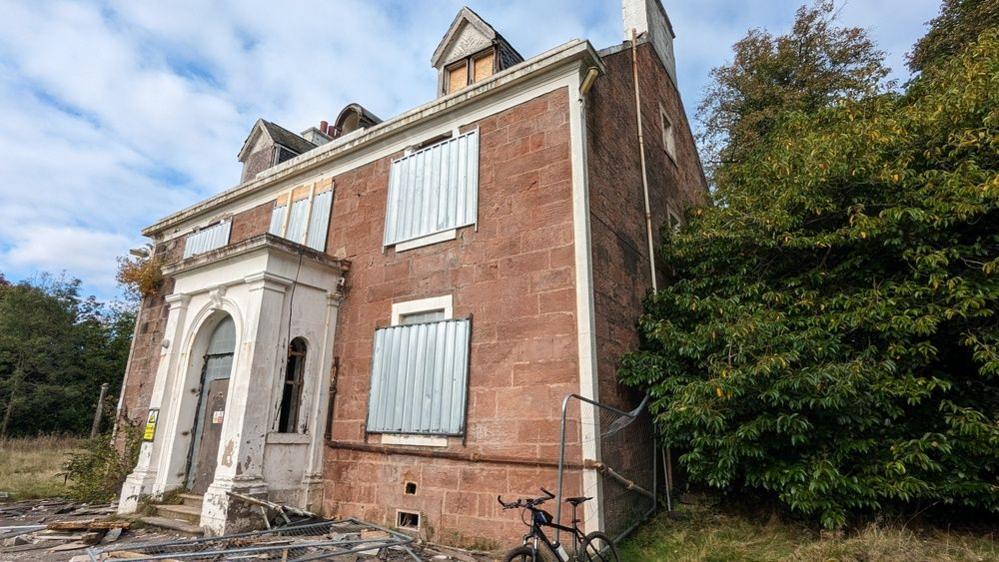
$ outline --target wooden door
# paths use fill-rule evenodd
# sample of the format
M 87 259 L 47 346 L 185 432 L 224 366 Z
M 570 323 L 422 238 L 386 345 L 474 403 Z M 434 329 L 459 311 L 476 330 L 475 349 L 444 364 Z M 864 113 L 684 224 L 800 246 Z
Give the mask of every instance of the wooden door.
M 189 486 L 192 492 L 198 494 L 204 494 L 214 478 L 225 411 L 229 379 L 225 378 L 206 381 L 205 398 L 202 402 L 203 408 L 198 417 L 200 421 L 198 429 L 198 449 L 195 454 Z

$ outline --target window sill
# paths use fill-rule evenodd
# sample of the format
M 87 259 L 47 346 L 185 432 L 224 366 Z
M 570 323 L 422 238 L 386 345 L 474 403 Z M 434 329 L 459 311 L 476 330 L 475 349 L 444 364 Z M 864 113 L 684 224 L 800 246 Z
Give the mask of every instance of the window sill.
M 457 229 L 451 229 L 445 231 L 402 242 L 395 244 L 395 252 L 401 252 L 456 239 L 456 235 Z
M 449 439 L 445 436 L 437 436 L 406 434 L 382 434 L 380 441 L 382 445 L 401 445 L 412 446 L 435 447 L 447 447 Z
M 266 443 L 271 444 L 309 444 L 311 440 L 310 434 L 296 433 L 268 432 L 266 439 Z

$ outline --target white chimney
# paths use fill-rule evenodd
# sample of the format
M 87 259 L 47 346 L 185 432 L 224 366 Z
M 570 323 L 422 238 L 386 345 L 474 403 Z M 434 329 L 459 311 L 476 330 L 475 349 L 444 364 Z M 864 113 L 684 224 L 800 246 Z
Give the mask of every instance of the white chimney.
M 675 85 L 677 84 L 676 69 L 673 45 L 673 41 L 675 37 L 672 26 L 664 8 L 659 0 L 622 0 L 622 8 L 625 40 L 630 40 L 633 28 L 637 36 L 646 35 Z

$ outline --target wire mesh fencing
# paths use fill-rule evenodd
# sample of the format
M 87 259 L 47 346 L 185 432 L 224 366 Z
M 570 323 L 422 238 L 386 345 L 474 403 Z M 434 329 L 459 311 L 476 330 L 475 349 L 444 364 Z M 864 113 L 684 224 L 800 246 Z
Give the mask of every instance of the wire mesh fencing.
M 599 497 L 604 532 L 617 542 L 648 518 L 656 510 L 661 483 L 657 462 L 661 460 L 648 407 L 648 396 L 630 411 L 571 393 L 563 401 L 558 490 L 559 511 L 556 520 L 561 514 L 562 497 L 570 494 L 562 488 L 566 472 L 570 469 L 565 452 L 568 445 L 578 441 L 583 452 L 583 469 L 597 472 L 597 480 L 582 490 L 583 495 Z M 581 431 L 577 435 L 572 429 L 577 404 Z M 588 450 L 597 452 L 597 458 L 585 458 Z M 588 407 L 591 415 L 583 414 Z

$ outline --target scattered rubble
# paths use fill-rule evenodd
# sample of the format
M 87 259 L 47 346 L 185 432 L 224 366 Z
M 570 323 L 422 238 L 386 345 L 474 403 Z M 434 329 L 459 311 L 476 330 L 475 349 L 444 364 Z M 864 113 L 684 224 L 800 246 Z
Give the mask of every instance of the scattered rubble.
M 482 562 L 496 558 L 488 554 L 429 544 L 404 533 L 356 519 L 326 520 L 303 510 L 247 496 L 239 499 L 258 505 L 270 529 L 254 532 L 203 538 L 172 534 L 115 517 L 115 505 L 88 505 L 59 500 L 39 500 L 0 504 L 0 561 L 43 561 L 86 562 L 136 560 L 202 561 L 243 559 L 284 561 L 333 560 L 345 562 L 423 560 L 469 562 Z M 268 521 L 267 511 L 277 514 Z

